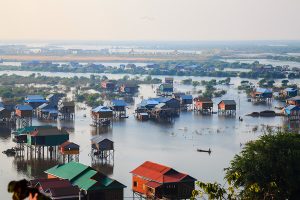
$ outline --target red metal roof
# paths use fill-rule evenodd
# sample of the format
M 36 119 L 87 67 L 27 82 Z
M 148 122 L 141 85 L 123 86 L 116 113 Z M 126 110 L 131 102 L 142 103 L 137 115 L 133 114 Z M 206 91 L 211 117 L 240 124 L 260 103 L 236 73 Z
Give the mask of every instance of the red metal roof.
M 197 180 L 193 178 L 187 175 L 188 174 L 181 173 L 169 167 L 155 163 L 148 161 L 147 161 L 132 171 L 131 172 L 132 174 L 140 176 L 146 179 L 160 183 L 179 182 L 188 177 L 192 180 Z
M 149 187 L 154 189 L 162 185 L 162 184 L 156 182 L 150 181 L 145 184 L 145 185 Z

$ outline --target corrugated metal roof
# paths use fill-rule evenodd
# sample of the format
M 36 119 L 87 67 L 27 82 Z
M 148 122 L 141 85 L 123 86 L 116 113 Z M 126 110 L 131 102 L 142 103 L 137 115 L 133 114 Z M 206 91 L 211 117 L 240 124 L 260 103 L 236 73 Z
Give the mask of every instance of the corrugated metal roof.
M 259 88 L 261 87 L 257 88 L 254 90 L 258 93 L 272 93 L 272 90 L 265 88 Z
M 25 99 L 28 100 L 36 100 L 43 99 L 45 98 L 41 95 L 27 95 Z
M 150 181 L 145 184 L 145 185 L 149 187 L 154 189 L 162 185 L 162 184 L 152 181 Z
M 290 100 L 299 101 L 300 100 L 300 96 L 296 96 L 288 99 L 286 100 Z
M 44 99 L 27 99 L 29 100 L 24 100 L 25 103 L 47 103 L 48 101 Z
M 192 95 L 181 95 L 181 97 L 180 98 L 184 100 L 192 100 L 193 99 Z
M 60 165 L 57 165 L 45 171 L 45 173 L 50 174 L 57 177 L 70 180 L 72 183 L 72 179 L 73 179 L 81 173 L 87 169 L 91 169 L 90 167 L 77 162 L 70 162 L 68 163 Z
M 84 190 L 99 190 L 112 188 L 116 188 L 120 189 L 125 187 L 127 187 L 122 184 L 117 181 L 116 181 L 97 171 L 90 167 L 77 162 L 70 162 L 62 165 L 58 165 L 45 171 L 46 173 L 63 179 L 67 179 L 74 185 L 75 185 Z
M 123 107 L 127 106 L 127 104 L 124 100 L 112 100 L 111 103 L 112 101 L 112 106 L 125 106 Z
M 236 104 L 235 100 L 223 100 L 219 103 L 224 102 L 225 105 L 236 105 Z
M 180 182 L 182 180 L 188 177 L 191 181 L 195 181 L 196 179 L 187 175 L 188 174 L 181 173 L 169 167 L 155 163 L 148 161 L 147 161 L 132 171 L 131 172 L 132 174 L 140 176 L 148 180 L 154 181 L 160 183 Z
M 78 144 L 71 142 L 67 141 L 60 145 L 61 148 L 75 150 L 73 149 L 79 150 L 80 146 Z
M 25 110 L 30 111 L 31 111 L 34 109 L 29 105 L 17 105 L 14 107 L 18 110 L 27 111 Z
M 285 91 L 289 92 L 293 92 L 297 91 L 297 89 L 291 88 L 286 88 Z
M 99 106 L 91 110 L 94 112 L 111 112 L 113 111 L 109 108 L 105 106 Z

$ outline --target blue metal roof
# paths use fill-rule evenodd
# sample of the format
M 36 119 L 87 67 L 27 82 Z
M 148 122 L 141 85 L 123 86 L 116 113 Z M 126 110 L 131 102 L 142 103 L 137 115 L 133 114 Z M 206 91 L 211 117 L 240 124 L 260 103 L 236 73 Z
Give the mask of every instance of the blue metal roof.
M 40 95 L 30 95 L 26 96 L 27 101 L 28 100 L 31 100 L 44 99 L 44 97 Z
M 123 107 L 127 106 L 127 104 L 124 100 L 112 100 L 112 106 L 125 106 Z
M 27 110 L 31 111 L 34 109 L 29 105 L 16 105 L 15 109 L 16 108 L 18 110 L 23 110 L 23 111 Z
M 290 92 L 296 92 L 297 90 L 298 89 L 290 88 L 286 88 L 285 91 Z
M 265 88 L 259 88 L 261 87 L 257 88 L 256 87 L 256 92 L 261 93 L 271 93 L 273 92 L 269 89 Z
M 44 99 L 27 99 L 29 100 L 24 100 L 25 103 L 47 103 L 48 101 Z
M 109 108 L 105 106 L 99 106 L 91 110 L 94 112 L 111 112 L 113 111 Z
M 183 95 L 182 94 L 181 99 L 186 100 L 192 100 L 193 99 L 192 95 Z

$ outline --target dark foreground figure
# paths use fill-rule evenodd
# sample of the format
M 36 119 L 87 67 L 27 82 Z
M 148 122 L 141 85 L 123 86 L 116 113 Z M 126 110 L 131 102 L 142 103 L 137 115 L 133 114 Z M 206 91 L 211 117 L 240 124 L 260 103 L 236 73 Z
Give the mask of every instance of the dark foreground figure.
M 28 181 L 24 179 L 23 180 L 17 181 L 11 181 L 8 185 L 8 192 L 13 193 L 12 199 L 15 200 L 21 200 L 25 199 L 29 197 L 29 200 L 49 200 L 51 199 L 41 194 L 38 190 L 38 189 L 30 187 L 30 185 Z

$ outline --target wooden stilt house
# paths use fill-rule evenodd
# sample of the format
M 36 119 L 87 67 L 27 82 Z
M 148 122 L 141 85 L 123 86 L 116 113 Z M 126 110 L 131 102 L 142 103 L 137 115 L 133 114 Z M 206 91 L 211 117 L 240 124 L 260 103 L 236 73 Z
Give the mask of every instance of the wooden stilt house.
M 93 125 L 96 126 L 110 126 L 112 124 L 113 112 L 109 107 L 103 106 L 99 106 L 91 110 L 91 116 L 93 121 Z
M 222 100 L 218 105 L 218 113 L 224 115 L 236 115 L 236 102 L 233 100 Z
M 213 101 L 209 98 L 200 97 L 196 97 L 195 99 L 194 97 L 194 111 L 197 111 L 203 114 L 212 114 L 213 110 Z
M 148 161 L 147 161 L 141 165 L 132 171 L 131 170 L 132 178 L 132 188 L 133 192 L 141 195 L 147 199 L 189 199 L 192 195 L 192 193 L 195 188 L 195 183 L 196 179 L 186 174 L 179 172 L 172 168 L 162 165 Z

